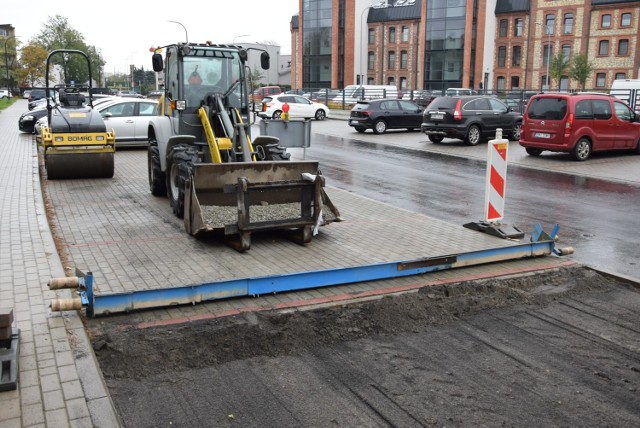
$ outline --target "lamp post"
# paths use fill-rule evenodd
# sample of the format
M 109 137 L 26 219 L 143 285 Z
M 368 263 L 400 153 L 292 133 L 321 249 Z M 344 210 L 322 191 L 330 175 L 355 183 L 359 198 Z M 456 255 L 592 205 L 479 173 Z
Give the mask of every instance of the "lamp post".
M 235 36 L 232 41 L 232 44 L 235 45 L 235 40 L 238 38 L 244 37 L 248 37 L 252 35 L 248 34 L 245 34 L 243 35 Z
M 547 60 L 546 69 L 546 77 L 545 81 L 548 91 L 550 88 L 550 80 L 549 71 L 551 55 L 551 32 L 548 25 L 540 23 L 535 23 L 538 25 L 544 25 L 545 30 L 545 34 L 549 35 L 548 36 Z
M 177 21 L 168 20 L 167 22 L 174 23 L 178 24 L 178 25 L 182 26 L 185 32 L 186 42 L 187 46 L 189 44 L 188 39 L 188 33 L 186 27 L 181 23 Z
M 370 9 L 372 7 L 365 7 L 361 13 L 361 26 L 362 30 L 361 30 L 360 63 L 359 78 L 360 82 L 359 83 L 360 85 L 364 85 L 363 63 L 362 57 L 365 52 L 365 50 L 363 46 L 364 42 L 364 41 L 367 37 L 367 36 L 366 32 L 364 37 L 363 38 L 362 33 L 364 30 L 363 19 L 364 13 Z M 366 59 L 366 55 L 364 55 L 365 57 L 365 61 Z
M 15 40 L 15 36 L 10 36 L 5 39 L 5 57 L 6 77 L 6 81 L 8 93 L 8 97 L 11 98 L 12 95 L 11 90 L 9 76 L 9 72 L 8 55 L 7 46 L 8 42 L 11 38 Z

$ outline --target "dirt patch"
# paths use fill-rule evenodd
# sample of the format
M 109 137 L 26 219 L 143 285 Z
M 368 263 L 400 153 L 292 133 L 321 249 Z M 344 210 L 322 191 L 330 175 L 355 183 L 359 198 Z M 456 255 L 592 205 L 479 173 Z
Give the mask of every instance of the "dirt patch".
M 298 355 L 315 348 L 353 341 L 375 335 L 394 335 L 410 332 L 418 332 L 435 325 L 440 325 L 487 310 L 516 305 L 546 305 L 562 297 L 612 286 L 616 282 L 586 268 L 563 268 L 556 271 L 507 279 L 495 279 L 425 287 L 414 293 L 389 296 L 373 301 L 305 311 L 282 312 L 268 311 L 208 320 L 170 327 L 139 329 L 131 328 L 115 333 L 92 331 L 93 345 L 105 377 L 139 379 L 163 373 L 214 366 L 226 363 L 260 356 L 273 357 L 285 355 Z

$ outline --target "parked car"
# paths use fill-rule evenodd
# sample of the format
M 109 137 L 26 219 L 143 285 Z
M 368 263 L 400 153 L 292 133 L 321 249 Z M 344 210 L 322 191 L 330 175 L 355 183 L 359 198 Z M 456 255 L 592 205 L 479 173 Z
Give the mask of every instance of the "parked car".
M 11 96 L 9 91 L 5 89 L 0 89 L 0 99 L 3 98 L 9 98 Z
M 327 104 L 331 100 L 341 94 L 341 90 L 325 89 L 324 90 L 320 90 L 312 92 L 308 95 L 304 95 L 313 101 L 320 102 Z
M 31 94 L 31 90 L 25 90 L 22 95 L 24 99 L 29 99 L 29 98 Z
M 251 102 L 256 103 L 260 103 L 265 97 L 273 95 L 277 95 L 282 93 L 281 86 L 266 86 L 255 89 L 251 95 Z
M 441 91 L 437 91 L 437 93 L 432 91 L 426 90 L 417 90 L 413 91 L 409 91 L 403 95 L 403 99 L 412 101 L 423 108 L 429 105 L 436 97 L 441 95 Z
M 395 98 L 385 98 L 387 99 L 369 100 L 361 100 L 356 102 L 350 113 L 350 117 L 348 122 L 349 126 L 354 127 L 356 131 L 363 133 L 367 129 L 372 129 L 375 134 L 385 133 L 389 129 L 407 129 L 410 131 L 420 128 L 422 121 L 422 108 L 413 102 L 406 100 L 399 100 Z
M 32 89 L 28 99 L 29 99 L 30 102 L 45 98 L 45 89 L 41 89 L 35 88 L 37 89 Z
M 143 98 L 143 96 L 141 94 L 134 91 L 118 91 L 117 94 L 118 96 L 123 97 L 139 98 Z
M 640 154 L 640 120 L 638 115 L 630 108 L 628 104 L 612 95 L 589 93 L 548 93 L 535 95 L 529 102 L 524 117 L 524 121 L 519 144 L 524 147 L 529 155 L 538 156 L 545 150 L 556 152 L 568 152 L 576 161 L 585 161 L 594 151 L 613 150 L 633 150 Z
M 504 136 L 509 137 L 513 140 L 519 140 L 522 123 L 522 114 L 513 111 L 501 101 L 492 96 L 484 95 L 473 95 L 471 96 L 443 96 L 435 98 L 424 111 L 421 129 L 433 143 L 439 143 L 445 138 L 451 138 L 463 140 L 467 145 L 476 145 L 483 140 L 488 140 L 495 136 L 496 129 L 501 128 Z
M 147 146 L 149 117 L 154 116 L 158 114 L 158 104 L 156 100 L 114 97 L 115 98 L 101 100 L 94 103 L 94 108 L 100 113 L 104 120 L 107 130 L 113 129 L 115 133 L 117 147 L 130 146 Z M 47 125 L 47 116 L 38 121 L 38 128 Z
M 451 96 L 472 95 L 476 95 L 477 91 L 467 88 L 447 88 L 444 95 Z
M 289 106 L 289 116 L 292 118 L 303 118 L 307 119 L 314 118 L 317 120 L 324 120 L 329 113 L 329 109 L 323 104 L 314 102 L 302 96 L 285 94 L 281 94 L 265 97 L 262 101 L 262 110 L 257 115 L 263 118 L 279 119 L 283 112 L 283 106 L 286 102 Z
M 19 117 L 18 123 L 19 131 L 27 133 L 34 133 L 35 125 L 38 120 L 43 117 L 46 117 L 47 113 L 46 102 L 43 106 L 29 110 L 25 112 Z

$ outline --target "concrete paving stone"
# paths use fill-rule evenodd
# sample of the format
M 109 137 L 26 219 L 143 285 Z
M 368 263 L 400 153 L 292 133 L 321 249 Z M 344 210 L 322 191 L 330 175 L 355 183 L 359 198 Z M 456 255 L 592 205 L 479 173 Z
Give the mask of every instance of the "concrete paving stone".
M 45 415 L 46 425 L 52 427 L 65 427 L 69 426 L 69 420 L 67 414 L 66 409 L 56 409 L 58 410 L 45 411 Z
M 63 383 L 73 381 L 79 379 L 77 371 L 75 364 L 68 365 L 63 365 L 58 367 L 58 374 L 61 382 Z
M 39 386 L 39 375 L 38 370 L 25 370 L 20 366 L 20 378 L 19 380 L 22 387 Z
M 56 372 L 52 374 L 40 375 L 40 382 L 41 388 L 43 392 L 48 392 L 61 389 L 60 381 L 57 372 L 57 366 L 56 368 Z
M 89 410 L 86 402 L 84 396 L 83 397 L 69 400 L 67 400 L 66 405 L 68 412 L 69 419 L 73 420 L 78 419 L 82 419 L 90 417 Z
M 22 426 L 22 422 L 20 417 L 18 417 L 10 419 L 2 419 L 2 417 L 0 414 L 0 421 L 2 428 L 21 428 Z
M 49 367 L 56 367 L 56 362 L 53 353 L 49 353 L 45 355 L 41 355 L 39 354 L 37 355 L 38 369 L 41 371 Z
M 20 399 L 16 397 L 14 398 L 0 401 L 2 412 L 0 412 L 0 424 L 4 427 L 4 421 L 11 420 L 14 418 L 20 417 L 21 412 Z
M 91 428 L 95 427 L 90 417 L 86 417 L 84 418 L 74 419 L 70 420 L 70 428 Z M 101 425 L 97 425 L 95 426 L 99 426 Z
M 22 372 L 21 370 L 20 375 L 19 383 L 20 389 L 20 400 L 22 403 L 22 405 L 30 405 L 40 403 L 42 402 L 41 392 L 39 383 L 35 385 L 28 386 L 22 383 Z
M 22 407 L 22 425 L 26 427 L 30 427 L 39 424 L 43 424 L 45 420 L 44 416 L 44 412 L 42 404 L 38 403 Z

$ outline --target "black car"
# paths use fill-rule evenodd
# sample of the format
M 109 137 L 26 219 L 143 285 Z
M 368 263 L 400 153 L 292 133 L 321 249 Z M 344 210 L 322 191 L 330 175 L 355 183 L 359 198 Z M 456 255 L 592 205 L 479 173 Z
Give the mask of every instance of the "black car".
M 424 111 L 421 129 L 428 137 L 431 142 L 438 143 L 445 138 L 452 138 L 462 140 L 469 145 L 475 145 L 482 141 L 494 138 L 496 129 L 501 128 L 504 136 L 514 140 L 519 140 L 522 123 L 522 114 L 514 111 L 500 100 L 492 96 L 484 95 L 472 95 L 468 96 L 443 96 L 435 98 Z
M 45 106 L 24 112 L 20 117 L 18 122 L 19 130 L 26 133 L 33 133 L 36 121 L 41 118 L 47 115 L 46 103 Z
M 413 102 L 406 100 L 390 99 L 364 100 L 357 101 L 351 111 L 348 124 L 353 127 L 362 134 L 366 129 L 372 129 L 374 133 L 379 134 L 386 132 L 389 129 L 407 129 L 410 131 L 420 128 L 422 121 L 422 113 L 423 109 Z

